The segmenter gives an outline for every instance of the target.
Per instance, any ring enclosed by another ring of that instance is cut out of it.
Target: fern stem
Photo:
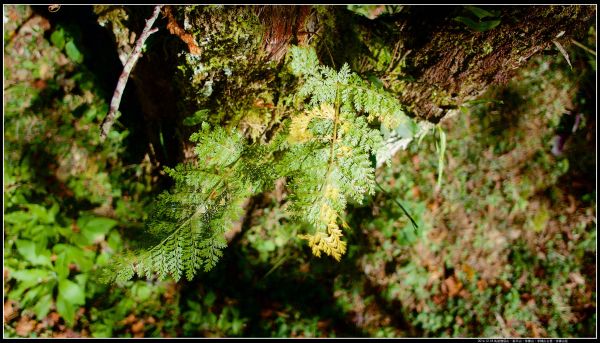
[[[173,235],[177,233],[186,225],[198,214],[199,214],[202,207],[199,205],[195,212],[191,215],[183,222],[170,234],[158,244],[154,247],[157,247],[163,244],[170,239]],[[229,178],[232,171],[230,168],[214,187],[213,190],[217,189],[223,184],[225,180]],[[211,190],[202,201],[206,202],[213,193]],[[236,163],[242,158],[241,153],[237,159],[227,166],[230,166]],[[225,188],[224,192],[227,190]]]
[[[378,188],[385,194],[390,195],[390,199],[398,205],[406,216],[408,217],[412,225],[415,232],[418,232],[418,226],[415,221],[409,213],[399,201],[397,200],[379,184],[375,177],[374,181]]]
[[[336,85],[336,98],[335,102],[334,123],[333,134],[330,149],[330,157],[328,165],[327,175],[326,180],[329,175],[333,165],[334,155],[334,148],[337,141],[337,135],[339,116],[341,103],[340,98],[339,82]]]
[[[158,244],[154,246],[154,248],[153,249],[163,244],[169,240],[175,234],[191,221],[193,217],[200,213],[200,211],[202,208],[200,205],[195,212],[191,215],[183,222],[170,234]],[[209,192],[205,198],[204,197],[204,201],[209,200],[207,199],[211,196],[212,192]],[[218,184],[213,188],[216,189],[223,183],[223,180],[220,180]]]

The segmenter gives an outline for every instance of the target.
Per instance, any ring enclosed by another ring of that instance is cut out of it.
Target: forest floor
[[[124,165],[122,156],[128,152],[125,128],[102,146],[94,134],[107,108],[107,96],[96,89],[95,78],[84,65],[85,52],[67,29],[56,28],[25,6],[4,6],[4,179],[4,337],[162,337],[200,336],[305,337],[594,337],[596,330],[596,168],[595,57],[574,46],[569,50],[573,68],[554,50],[532,59],[513,81],[490,89],[479,101],[464,105],[456,116],[446,118],[441,125],[447,137],[441,186],[437,187],[439,134],[430,134],[419,144],[412,144],[379,170],[377,179],[386,192],[378,192],[364,204],[348,208],[348,251],[340,263],[314,257],[297,236],[298,226],[289,221],[284,209],[274,205],[286,199],[281,187],[258,200],[242,231],[236,235],[215,270],[189,282],[132,281],[109,286],[96,281],[97,266],[105,265],[113,253],[127,245],[143,221],[145,207],[157,190],[148,159],[138,165]],[[561,155],[552,154],[557,135],[570,131]],[[396,203],[404,205],[419,225],[416,231]],[[595,51],[595,27],[583,43]],[[581,113],[576,126],[573,118]]]

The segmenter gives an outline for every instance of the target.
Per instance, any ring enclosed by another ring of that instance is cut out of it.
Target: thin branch
[[[341,101],[340,96],[339,84],[336,84],[336,100],[334,118],[334,122],[333,135],[330,148],[330,157],[327,171],[327,175],[329,175],[334,159],[334,149],[337,139],[337,135],[338,125],[340,110]]]
[[[592,50],[584,45],[573,39],[571,39],[571,42],[577,46],[583,49],[587,52],[593,55],[594,56],[596,56],[596,52]]]
[[[101,141],[105,140],[116,118],[122,95],[130,74],[141,53],[144,43],[149,36],[158,30],[158,28],[151,29],[163,5],[156,5],[152,17],[146,20],[146,25],[137,41],[133,51],[132,51],[125,64],[122,72],[120,76],[110,104],[109,112],[103,121],[101,127],[101,132],[100,137]]]
[[[418,232],[418,225],[409,213],[398,200],[391,196],[390,197],[390,199],[398,205],[406,216],[408,217],[412,225],[415,232]],[[376,177],[375,177],[374,181],[378,188],[383,192],[388,195],[391,195],[377,182]]]

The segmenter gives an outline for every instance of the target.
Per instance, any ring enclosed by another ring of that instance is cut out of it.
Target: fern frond
[[[337,224],[333,223],[327,227],[328,233],[318,232],[313,235],[308,234],[306,235],[299,235],[299,238],[307,240],[312,251],[315,256],[320,257],[322,252],[333,257],[338,261],[340,261],[342,256],[346,251],[346,247],[347,243],[341,240],[342,233]]]
[[[211,132],[209,123],[202,123],[202,130],[191,135],[190,140],[198,143],[194,151],[197,155],[199,161],[207,167],[225,167],[235,162],[240,156],[244,147],[242,135],[234,130],[228,131],[221,127],[215,127]]]
[[[204,123],[202,129],[193,135],[193,141],[198,142],[195,151],[199,159],[197,164],[186,164],[164,170],[177,182],[171,191],[163,193],[158,197],[148,223],[148,230],[154,237],[154,242],[149,249],[138,251],[130,256],[128,262],[120,264],[130,266],[131,271],[121,274],[122,279],[136,275],[149,278],[155,275],[160,279],[171,277],[178,280],[184,275],[191,280],[199,269],[207,271],[214,267],[222,255],[222,251],[227,245],[224,234],[243,214],[243,201],[256,192],[261,192],[278,177],[272,159],[274,145],[248,145],[237,131],[228,131],[219,127],[212,129]]]
[[[184,276],[191,280],[199,269],[210,271],[222,256],[227,243],[224,234],[243,214],[243,202],[249,197],[273,187],[274,180],[285,177],[289,191],[289,210],[294,218],[309,223],[314,230],[303,235],[315,256],[328,255],[339,261],[346,250],[347,244],[338,223],[345,225],[343,214],[349,201],[360,203],[365,196],[374,192],[375,184],[373,160],[379,157],[389,132],[407,132],[411,138],[417,127],[404,113],[401,105],[393,95],[364,81],[345,64],[338,71],[320,64],[314,49],[291,47],[290,70],[301,79],[291,117],[267,144],[256,140],[250,145],[238,130],[201,124],[201,129],[189,138],[196,144],[197,161],[164,169],[175,182],[175,186],[158,197],[148,222],[149,247],[123,256],[114,265],[118,270],[117,279],[125,280],[135,276],[179,279]]]

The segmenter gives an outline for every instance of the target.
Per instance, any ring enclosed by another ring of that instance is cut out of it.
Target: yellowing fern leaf
[[[309,125],[312,120],[316,118],[333,120],[335,114],[335,110],[331,104],[321,104],[321,107],[316,107],[309,111],[303,112],[302,114],[298,115],[293,118],[290,126],[289,141],[292,143],[302,143],[307,142],[314,138],[313,134],[309,131]]]
[[[290,131],[288,139],[291,143],[303,143],[311,140],[313,136],[308,129],[308,125],[312,119],[308,114],[303,113],[293,118],[290,127]]]
[[[320,257],[322,252],[333,257],[338,261],[340,261],[342,256],[346,251],[346,242],[342,241],[342,232],[336,223],[330,223],[328,226],[328,234],[322,232],[318,232],[314,235],[306,234],[308,235],[299,235],[299,238],[307,240],[312,252],[315,256]]]

